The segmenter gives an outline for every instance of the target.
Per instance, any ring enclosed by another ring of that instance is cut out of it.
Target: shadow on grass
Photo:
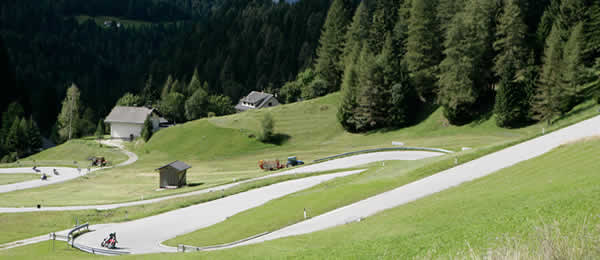
[[[265,143],[268,143],[280,146],[284,144],[291,139],[291,136],[286,134],[278,133],[274,134],[269,140],[265,141]]]
[[[206,184],[203,182],[197,182],[195,183],[188,183],[187,186],[192,187],[200,186]]]

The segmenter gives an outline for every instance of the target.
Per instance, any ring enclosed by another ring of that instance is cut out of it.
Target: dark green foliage
[[[442,58],[442,42],[441,31],[439,28],[439,22],[436,18],[435,10],[436,0],[415,0],[412,5],[411,14],[409,22],[406,59],[411,72],[413,81],[421,99],[430,101],[434,98],[436,91],[436,83],[437,67]]]
[[[104,122],[101,118],[98,122],[97,127],[95,133],[96,138],[101,139],[102,139],[105,134],[104,129],[105,129]]]
[[[565,93],[568,97],[564,102],[565,107],[562,110],[566,112],[572,109],[575,105],[581,101],[583,97],[581,97],[583,86],[586,82],[588,77],[588,73],[584,63],[584,56],[585,44],[583,27],[583,23],[578,23],[571,31],[570,36],[564,47],[563,58],[564,63],[563,74],[564,87],[566,88]]]
[[[467,0],[439,0],[436,10],[437,18],[439,21],[440,29],[445,35],[449,27],[454,16],[462,11],[465,6],[469,1]]]
[[[215,116],[221,116],[231,114],[235,112],[231,99],[227,96],[221,95],[213,95],[209,97],[208,106],[208,111],[207,115],[208,117]]]
[[[183,94],[176,92],[171,92],[167,97],[160,102],[159,106],[159,110],[165,117],[167,119],[172,122],[176,122],[177,123],[185,121],[185,104],[186,102],[185,97]]]
[[[535,96],[533,107],[533,118],[542,121],[547,121],[549,124],[553,118],[561,113],[561,99],[564,92],[563,82],[561,81],[561,77],[563,65],[562,56],[562,51],[563,45],[560,36],[559,26],[554,25],[546,42],[546,47],[544,53],[544,63],[540,75],[540,83]]]
[[[153,134],[153,127],[152,122],[150,117],[148,117],[144,122],[143,129],[142,127],[141,137],[145,140],[143,141],[148,142],[152,136]]]
[[[206,116],[208,112],[208,107],[209,97],[207,92],[203,88],[199,87],[185,102],[185,118],[188,120],[195,120]]]
[[[27,128],[25,133],[27,142],[26,145],[26,150],[27,150],[31,153],[35,152],[40,149],[42,148],[42,138],[40,130],[37,124],[33,119],[34,118],[30,118],[27,122]]]
[[[133,106],[131,107],[141,106],[143,105],[143,101],[142,100],[139,96],[129,93],[125,93],[117,102],[116,105],[119,106]]]
[[[258,139],[262,142],[268,142],[272,141],[275,134],[274,130],[275,124],[274,120],[271,114],[269,113],[265,113],[263,118],[261,122],[261,132]]]
[[[448,30],[445,43],[445,57],[440,66],[438,103],[444,107],[444,113],[447,119],[453,124],[464,124],[471,121],[481,112],[478,107],[479,103],[484,101],[490,94],[492,73],[491,63],[493,55],[492,43],[493,39],[493,21],[494,6],[492,1],[482,0],[470,0],[462,13],[456,15]]]
[[[527,65],[528,53],[526,40],[527,28],[524,22],[521,10],[519,4],[520,0],[505,0],[503,13],[499,20],[496,34],[497,39],[493,46],[498,53],[495,59],[495,65],[494,70],[499,80],[497,87],[496,97],[494,111],[496,115],[496,122],[498,126],[505,127],[515,127],[520,126],[528,122],[529,111],[530,91],[524,81],[517,80],[517,75],[522,73],[526,69]]]
[[[600,57],[600,1],[596,1],[593,6],[589,8],[588,13],[589,20],[585,29],[585,31],[587,42],[587,46],[586,48],[587,52],[587,56],[589,56],[591,60]]]
[[[357,111],[358,104],[357,100],[359,87],[358,84],[358,72],[353,63],[349,63],[346,68],[344,74],[344,78],[342,86],[341,95],[341,101],[338,110],[337,114],[337,118],[343,128],[350,132],[358,132],[357,126],[358,122],[356,120]]]
[[[317,51],[317,58],[315,68],[317,75],[326,82],[327,92],[332,92],[338,90],[340,86],[344,67],[341,61],[343,49],[345,44],[345,37],[346,29],[350,19],[351,2],[347,0],[334,0],[328,12],[319,42],[319,47]]]
[[[285,103],[292,103],[297,101],[301,99],[308,99],[316,97],[321,96],[327,93],[326,84],[324,88],[322,80],[314,85],[313,86],[313,81],[315,81],[316,75],[315,71],[311,68],[307,68],[307,69],[299,73],[295,81],[291,81],[287,83],[280,89],[279,94],[279,100]]]
[[[318,78],[316,78],[309,84],[302,87],[301,95],[302,99],[311,99],[317,97],[322,96],[328,93],[328,86],[326,81],[322,79]]]

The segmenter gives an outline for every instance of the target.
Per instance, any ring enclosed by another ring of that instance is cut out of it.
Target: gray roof
[[[192,167],[188,165],[183,162],[177,160],[173,162],[156,169],[157,170],[163,169],[163,168],[167,167],[171,167],[177,170],[178,171],[183,171],[188,169]]]
[[[262,92],[253,91],[241,100],[244,102],[247,102],[252,104],[256,104],[260,102],[261,102],[269,97],[273,96],[274,95]]]
[[[115,106],[109,114],[105,120],[105,122],[110,123],[118,122],[121,123],[126,123],[143,124],[146,119],[154,110],[146,107],[133,107],[119,106]]]

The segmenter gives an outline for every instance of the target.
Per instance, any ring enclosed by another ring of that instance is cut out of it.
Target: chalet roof
[[[116,123],[114,122],[124,123],[143,124],[147,117],[156,110],[145,107],[133,107],[119,106],[115,106],[109,114],[105,120],[105,122],[110,123]]]
[[[241,102],[246,102],[257,105],[257,103],[262,102],[266,99],[273,96],[274,95],[262,92],[253,91],[241,100],[243,101]]]
[[[177,160],[173,162],[156,169],[156,170],[160,170],[166,167],[171,167],[177,170],[178,171],[183,171],[188,169],[192,167],[188,165],[183,162]]]

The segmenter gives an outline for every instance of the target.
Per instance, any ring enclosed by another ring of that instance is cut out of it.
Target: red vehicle
[[[269,170],[276,170],[281,169],[286,167],[286,165],[279,162],[279,160],[260,160],[259,163],[259,167],[264,170],[268,171]]]

